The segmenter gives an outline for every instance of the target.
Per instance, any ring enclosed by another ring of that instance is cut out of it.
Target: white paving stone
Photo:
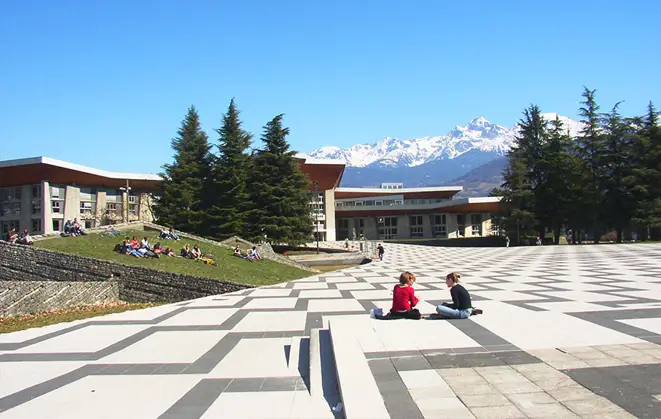
[[[157,418],[200,381],[200,377],[195,375],[183,376],[152,375],[148,376],[121,376],[89,376],[2,413],[2,419],[22,419],[59,418],[78,419]]]
[[[227,331],[213,330],[215,331],[160,331],[120,351],[102,358],[98,362],[103,364],[110,363],[192,363],[209,350],[229,332]]]
[[[220,325],[231,316],[239,310],[235,308],[220,308],[218,309],[193,309],[182,312],[158,324],[160,325],[169,326],[200,325]]]
[[[232,330],[238,332],[294,331],[305,330],[306,313],[297,311],[289,312],[266,312],[249,312]]]
[[[60,353],[83,352],[95,352],[142,331],[149,327],[145,325],[92,325],[37,343],[33,344],[17,350],[13,353]]]
[[[299,376],[298,370],[289,368],[286,355],[286,348],[292,344],[292,338],[265,338],[263,339],[247,339],[241,340],[231,352],[212,370],[208,376],[214,378],[236,378],[259,377],[276,377]]]

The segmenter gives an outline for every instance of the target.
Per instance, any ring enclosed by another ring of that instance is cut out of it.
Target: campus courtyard
[[[146,309],[0,335],[0,419],[76,418],[204,419],[221,417],[262,418],[432,419],[439,418],[661,418],[661,245],[645,244],[503,248],[450,248],[387,244],[384,261],[317,275],[292,282]],[[370,308],[390,308],[391,291],[400,273],[407,270],[417,274],[416,295],[422,300],[418,307],[424,315],[434,312],[434,306],[451,299],[443,278],[450,272],[459,272],[474,304],[485,313],[465,320],[371,320]]]

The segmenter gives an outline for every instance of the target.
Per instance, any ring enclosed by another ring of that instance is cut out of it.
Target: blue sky
[[[545,111],[575,117],[583,85],[596,89],[603,110],[624,99],[621,109],[626,114],[641,114],[650,99],[661,108],[661,1],[467,1],[463,2],[371,0],[193,1],[71,1],[0,0],[0,160],[42,155],[109,170],[154,173],[173,158],[169,143],[191,103],[198,108],[204,128],[215,145],[221,116],[233,96],[241,110],[245,128],[259,136],[265,123],[281,112],[291,130],[290,142],[295,150],[309,151],[324,145],[346,146],[375,142],[387,136],[405,138],[443,134],[479,115],[506,127],[516,123],[527,104],[536,103]]]

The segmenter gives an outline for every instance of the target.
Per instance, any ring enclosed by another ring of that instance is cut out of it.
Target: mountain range
[[[330,146],[322,147],[309,153],[303,153],[303,156],[321,159],[336,159],[344,161],[347,165],[342,182],[343,187],[377,187],[383,182],[403,182],[405,187],[440,186],[446,185],[463,186],[464,190],[460,196],[486,196],[493,187],[499,186],[502,182],[502,171],[506,163],[505,156],[514,143],[518,130],[518,124],[509,128],[492,123],[483,117],[473,119],[465,126],[456,126],[445,135],[402,140],[388,137],[376,143],[370,144],[359,144],[346,149]],[[546,120],[560,119],[570,135],[577,136],[581,128],[581,123],[570,118],[551,113],[543,114]]]

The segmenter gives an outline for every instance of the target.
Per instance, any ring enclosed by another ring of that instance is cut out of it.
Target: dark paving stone
[[[421,356],[403,357],[397,357],[391,358],[392,363],[397,371],[403,371],[424,370],[431,369],[431,366],[427,360],[424,356],[420,355]]]
[[[652,396],[659,394],[661,387],[661,380],[658,380],[661,369],[661,365],[625,366],[564,370],[563,372],[574,380],[593,392],[608,399],[636,417],[641,418],[661,418],[661,401]]]
[[[231,380],[231,381],[224,391],[225,392],[256,392],[260,391],[261,386],[265,379],[264,377],[257,377],[255,378],[235,378]]]
[[[188,374],[205,374],[210,372],[214,367],[219,364],[226,355],[238,344],[241,339],[241,335],[237,334],[228,333],[213,347],[188,367],[185,371]]]
[[[399,375],[396,371],[391,361],[387,359],[374,359],[368,361],[381,395],[384,401],[387,410],[392,418],[413,419],[424,419],[424,418],[417,405],[412,399],[406,386]]]
[[[195,419],[200,418],[227,387],[232,380],[230,379],[203,379],[157,419]]]

